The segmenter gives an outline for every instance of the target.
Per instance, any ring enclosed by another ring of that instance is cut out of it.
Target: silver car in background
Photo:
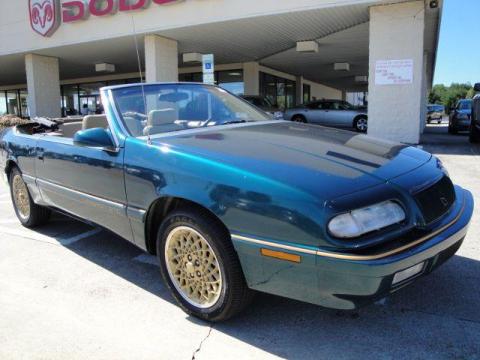
[[[284,115],[284,119],[299,122],[325,125],[325,126],[353,128],[359,132],[367,133],[368,125],[368,117],[367,110],[362,108],[357,108],[345,101],[339,100],[320,100],[286,110]]]

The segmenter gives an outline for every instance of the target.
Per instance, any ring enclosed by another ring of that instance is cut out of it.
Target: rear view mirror
[[[479,92],[480,92],[480,83],[476,83],[474,87],[474,91]]]

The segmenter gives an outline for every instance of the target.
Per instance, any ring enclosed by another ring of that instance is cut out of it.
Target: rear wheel
[[[168,216],[162,224],[157,234],[157,256],[159,257],[162,276],[172,294],[182,309],[189,314],[208,321],[222,321],[230,318],[240,312],[250,302],[253,292],[247,287],[241,267],[236,253],[231,242],[230,235],[204,211],[178,210]]]
[[[368,119],[365,117],[360,117],[354,120],[354,127],[357,132],[366,133],[368,129]]]
[[[11,172],[9,177],[11,195],[16,215],[23,226],[31,228],[45,224],[49,220],[51,213],[50,209],[34,204],[27,186],[22,177],[22,175],[18,168],[14,168]]]
[[[306,116],[300,115],[297,115],[293,116],[291,120],[294,122],[305,123],[307,123],[307,121],[305,117]]]

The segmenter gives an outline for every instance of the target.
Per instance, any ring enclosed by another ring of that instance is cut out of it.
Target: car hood
[[[153,144],[181,153],[186,153],[203,160],[214,161],[219,165],[241,170],[245,174],[269,179],[294,189],[306,192],[318,199],[328,200],[380,184],[418,168],[431,158],[430,154],[415,148],[346,131],[307,124],[299,124],[283,121],[267,122],[213,127],[208,129],[179,133],[152,139]]]

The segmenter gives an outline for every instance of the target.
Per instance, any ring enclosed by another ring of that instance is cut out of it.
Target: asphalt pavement
[[[467,238],[457,255],[431,275],[379,302],[353,313],[330,310],[274,296],[259,294],[252,305],[240,316],[226,323],[211,325],[186,315],[177,307],[161,281],[156,259],[143,253],[132,245],[108,232],[59,215],[49,224],[35,231],[22,228],[15,217],[7,188],[2,184],[0,188],[0,359],[264,359],[277,358],[300,359],[480,359],[480,218],[477,209]],[[466,135],[447,135],[445,124],[429,126],[424,139],[424,148],[438,155],[444,162],[455,182],[471,191],[480,204],[480,148],[469,145]]]

